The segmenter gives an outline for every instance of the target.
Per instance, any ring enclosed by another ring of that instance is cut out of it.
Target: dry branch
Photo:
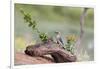
[[[84,29],[85,19],[87,12],[88,8],[83,8],[82,15],[81,13],[80,20],[80,36],[77,41],[75,45],[75,47],[78,47],[76,48],[78,51],[82,43],[82,41],[84,37]]]
[[[26,48],[25,52],[26,54],[34,57],[35,56],[41,56],[48,55],[48,54],[52,56],[55,62],[59,63],[64,62],[75,62],[76,60],[76,56],[71,54],[70,52],[64,50],[62,47],[55,43],[51,41],[48,41],[50,42],[35,44],[37,45],[30,45]]]

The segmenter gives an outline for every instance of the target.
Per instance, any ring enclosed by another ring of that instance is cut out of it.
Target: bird
[[[61,33],[57,31],[54,33],[56,34],[56,38],[57,44],[61,45],[63,48],[65,47],[63,47],[64,45],[63,41],[61,37]]]

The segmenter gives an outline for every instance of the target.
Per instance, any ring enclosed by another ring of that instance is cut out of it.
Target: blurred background
[[[34,44],[37,42],[40,42],[40,38],[39,40],[38,35],[36,32],[32,31],[32,28],[28,27],[27,22],[26,24],[23,18],[23,15],[21,14],[20,9],[23,9],[26,13],[30,13],[32,17],[32,19],[36,21],[37,23],[37,27],[41,30],[39,31],[45,32],[51,36],[52,36],[56,35],[53,33],[56,31],[60,31],[64,42],[66,42],[66,41],[65,37],[70,34],[74,34],[78,36],[79,36],[80,32],[80,17],[82,13],[83,9],[82,7],[77,7],[61,6],[55,6],[43,5],[39,5],[23,4],[16,4],[18,3],[15,4],[14,13],[15,11],[14,15],[14,19],[15,23],[14,26],[15,46],[15,53],[18,52],[24,52],[25,49],[27,45]],[[85,32],[84,35],[84,39],[80,48],[80,50],[77,50],[78,54],[77,53],[78,61],[90,61],[94,60],[94,10],[95,9],[91,8],[87,11],[87,15],[85,19],[85,23],[84,28]]]

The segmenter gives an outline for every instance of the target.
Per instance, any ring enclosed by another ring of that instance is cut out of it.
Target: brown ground
[[[27,55],[23,53],[16,53],[15,56],[15,65],[20,65],[33,64],[43,64],[50,63],[54,63],[54,61],[51,56],[50,58],[50,55],[48,55],[41,57],[32,57]]]

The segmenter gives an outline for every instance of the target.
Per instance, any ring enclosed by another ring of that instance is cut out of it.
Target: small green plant
[[[74,35],[69,35],[66,37],[67,43],[65,45],[65,49],[73,54],[74,54],[74,47],[76,40],[76,36]]]
[[[46,33],[41,33],[40,32],[39,37],[43,42],[45,42],[49,39],[48,38]]]
[[[37,27],[37,22],[34,20],[32,20],[31,15],[28,13],[26,13],[22,10],[19,11],[24,15],[23,19],[24,17],[25,23],[28,23],[28,26],[32,28],[33,32],[35,29],[36,31],[39,35],[39,39],[40,38],[42,42],[46,42],[48,38],[47,34],[39,31],[39,29]]]

